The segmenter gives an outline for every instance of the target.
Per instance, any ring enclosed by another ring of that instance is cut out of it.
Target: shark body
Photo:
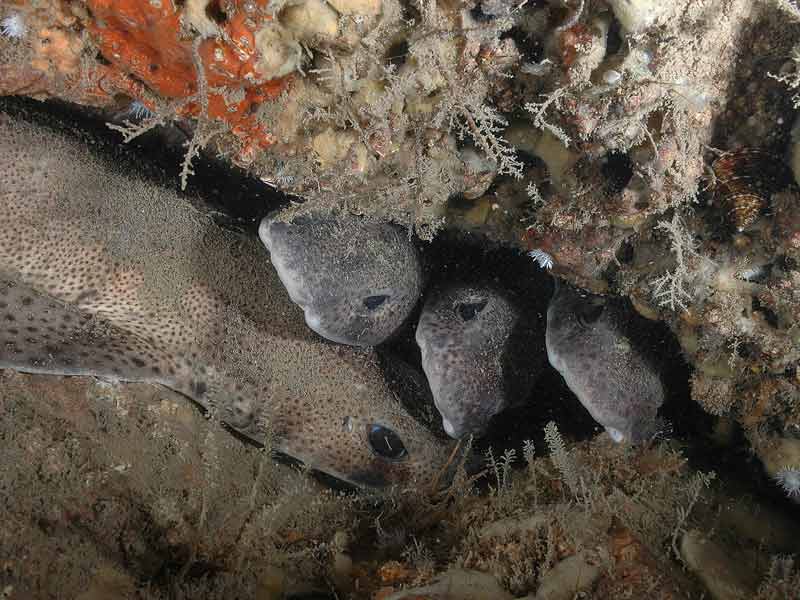
[[[302,311],[291,301],[259,240],[220,228],[178,194],[121,169],[93,153],[87,145],[20,118],[0,113],[0,368],[58,375],[86,375],[164,385],[188,396],[250,439],[263,442],[269,432],[274,448],[312,467],[358,486],[381,486],[435,478],[447,460],[451,449],[408,415],[388,388],[372,351],[329,344],[307,328]]]

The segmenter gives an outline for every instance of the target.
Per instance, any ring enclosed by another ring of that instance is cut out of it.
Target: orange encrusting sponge
[[[136,94],[142,83],[154,93],[168,100],[191,98],[198,91],[198,78],[192,54],[192,40],[181,35],[181,13],[171,0],[86,0],[94,18],[88,26],[103,56],[119,72],[110,74],[115,87],[148,105],[148,101]],[[248,0],[249,14],[234,0],[232,17],[219,26],[224,35],[201,40],[198,50],[208,87],[207,116],[227,123],[244,144],[240,157],[250,157],[259,149],[269,146],[274,141],[252,114],[260,102],[277,97],[287,85],[288,77],[266,80],[258,72],[255,65],[258,58],[255,43],[255,33],[270,17],[263,12],[267,0]],[[194,100],[179,106],[178,115],[196,117],[201,113],[200,103]]]

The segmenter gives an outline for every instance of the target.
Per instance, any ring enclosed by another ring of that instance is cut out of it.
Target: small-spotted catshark
[[[422,364],[446,433],[455,439],[468,434],[479,435],[487,429],[492,418],[507,407],[526,401],[541,367],[543,352],[537,352],[535,319],[527,316],[512,294],[502,292],[491,284],[451,284],[431,291],[423,307],[415,337],[421,353]]]
[[[388,388],[372,351],[330,344],[313,333],[304,322],[302,310],[291,301],[259,240],[221,228],[183,197],[111,164],[80,142],[20,118],[0,113],[0,367],[35,373],[94,376],[160,384],[180,392],[211,411],[232,428],[259,442],[270,432],[276,449],[324,472],[357,485],[377,486],[435,479],[450,456],[450,448],[408,415]]]
[[[657,414],[666,396],[666,391],[657,365],[646,350],[635,327],[637,320],[633,313],[618,301],[578,290],[563,282],[556,281],[556,289],[549,306],[547,316],[546,345],[549,362],[563,376],[566,383],[595,420],[604,427],[615,442],[641,443],[650,440],[664,424]]]

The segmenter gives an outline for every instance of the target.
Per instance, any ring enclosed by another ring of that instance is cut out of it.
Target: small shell
[[[743,149],[722,154],[712,165],[715,178],[713,189],[715,199],[726,209],[729,222],[738,232],[742,232],[755,222],[768,207],[771,194],[785,187],[788,182],[788,169],[779,157],[767,152],[755,149]]]
[[[757,193],[742,193],[730,195],[726,199],[730,205],[729,216],[737,231],[742,232],[755,222],[767,204],[766,198]]]

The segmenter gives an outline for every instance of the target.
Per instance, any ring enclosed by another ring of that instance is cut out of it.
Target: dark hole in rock
[[[546,171],[546,163],[539,157],[529,152],[522,149],[517,149],[517,159],[521,161],[526,169],[529,167],[535,167],[544,171]]]
[[[625,189],[633,176],[633,170],[632,163],[628,155],[620,152],[612,151],[605,156],[602,162],[601,171],[606,180],[607,189],[609,194],[613,195],[618,193]]]
[[[223,23],[227,20],[227,16],[225,12],[217,1],[213,1],[208,4],[205,9],[206,15],[213,21],[219,24]]]
[[[513,39],[520,54],[520,58],[523,63],[539,63],[544,56],[544,44],[519,27],[516,26],[501,34],[500,39],[504,39],[509,38]]]
[[[754,312],[758,312],[762,315],[764,319],[772,328],[777,329],[779,328],[779,320],[777,314],[769,307],[764,305],[757,297],[753,297],[752,304]]]
[[[610,56],[618,53],[622,47],[624,39],[621,30],[621,26],[618,20],[615,17],[610,23],[606,41],[606,56]]]
[[[387,64],[392,65],[398,68],[406,62],[408,54],[409,46],[407,40],[401,40],[391,46],[390,47],[385,58]]]
[[[623,264],[630,264],[633,260],[635,255],[635,251],[633,245],[629,240],[625,240],[620,246],[616,253],[616,257],[619,262]]]
[[[488,14],[483,11],[483,3],[479,3],[479,4],[470,10],[470,15],[476,22],[481,23],[485,23],[494,20],[495,17],[491,14]]]
[[[797,270],[798,262],[794,259],[786,255],[780,255],[774,263],[783,271]]]
[[[755,352],[754,347],[751,343],[747,342],[743,342],[735,346],[735,352],[737,356],[741,358],[748,359],[754,356]]]
[[[98,63],[99,64],[103,66],[111,66],[111,62],[106,59],[102,54],[98,52],[95,57],[95,59]]]

